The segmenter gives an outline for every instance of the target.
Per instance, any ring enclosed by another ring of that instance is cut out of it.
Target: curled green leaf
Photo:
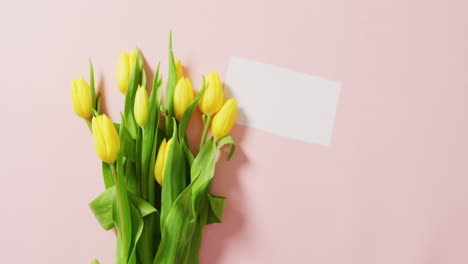
[[[101,226],[105,231],[112,229],[114,225],[112,214],[112,205],[116,195],[115,186],[112,186],[92,201],[89,205],[90,208],[93,213]]]
[[[230,160],[232,157],[235,151],[236,147],[234,140],[231,136],[227,136],[218,141],[217,146],[218,151],[220,149],[225,145],[231,145],[231,148],[228,156],[228,160]]]
[[[96,94],[95,89],[94,74],[93,65],[91,59],[89,59],[90,77],[90,90],[91,94],[92,104],[95,110],[96,108],[97,110],[96,103]]]

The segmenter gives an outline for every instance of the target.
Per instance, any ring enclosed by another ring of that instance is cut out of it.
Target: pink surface
[[[104,263],[113,263],[114,234],[102,232],[86,204],[103,190],[98,161],[86,126],[73,115],[69,92],[69,80],[80,75],[87,76],[87,57],[94,59],[98,82],[106,88],[106,107],[115,119],[124,100],[116,88],[114,72],[120,50],[140,47],[153,68],[161,57],[165,71],[168,29],[173,29],[176,55],[189,67],[192,77],[214,70],[225,73],[229,56],[237,55],[340,81],[343,85],[331,147],[323,147],[286,139],[239,126],[233,134],[239,143],[239,151],[231,163],[220,162],[214,191],[229,197],[224,223],[206,228],[202,251],[201,263],[314,263],[399,264],[468,263],[468,80],[466,71],[468,67],[468,1],[369,0],[235,1],[109,1],[61,1],[45,0],[26,3],[10,1],[0,2],[0,49],[2,53],[0,68],[2,127],[0,141],[2,188],[0,195],[0,256],[3,263],[87,263],[96,256]],[[284,100],[294,101],[294,94]]]

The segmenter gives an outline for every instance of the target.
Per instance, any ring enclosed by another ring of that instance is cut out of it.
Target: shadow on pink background
[[[0,5],[0,28],[2,57],[0,67],[2,125],[0,143],[2,187],[0,194],[0,255],[4,263],[89,263],[95,256],[105,263],[113,263],[114,242],[113,233],[102,231],[86,205],[104,189],[98,162],[86,125],[73,115],[68,85],[72,78],[88,74],[88,56],[94,60],[97,81],[105,92],[106,107],[111,117],[117,118],[124,101],[116,87],[114,75],[119,52],[139,46],[152,69],[161,59],[163,72],[167,70],[167,39],[169,30],[173,29],[175,55],[182,59],[198,87],[201,74],[217,70],[224,76],[230,55],[240,56],[343,82],[331,147],[324,147],[287,139],[244,127],[237,127],[233,135],[239,141],[238,151],[231,162],[220,161],[213,188],[215,193],[229,197],[223,223],[206,227],[200,263],[256,263],[463,264],[468,262],[468,118],[468,36],[467,1],[372,1],[368,0],[216,1],[72,1],[44,0],[25,3],[3,1]],[[284,101],[293,102],[296,95],[288,95]]]

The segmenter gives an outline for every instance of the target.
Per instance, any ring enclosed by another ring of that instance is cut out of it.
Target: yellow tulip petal
[[[73,109],[77,116],[82,117],[84,116],[80,102],[78,98],[79,95],[78,94],[77,86],[76,86],[74,81],[72,81],[71,85],[71,89],[72,101]]]
[[[112,121],[105,115],[101,115],[92,119],[92,125],[93,139],[96,152],[101,159],[105,162],[110,163],[114,163],[117,157],[118,151],[120,146],[120,142],[118,134],[116,129]]]
[[[171,148],[173,140],[173,138],[172,138],[167,141],[167,142],[165,150],[163,157],[163,163],[161,175],[161,187],[162,185],[164,180],[166,168],[167,166],[167,162],[168,154]]]
[[[157,182],[161,185],[162,185],[162,174],[164,163],[164,157],[166,146],[167,143],[165,138],[164,138],[160,145],[157,155],[156,160],[154,171],[155,178]]]
[[[143,128],[146,126],[148,115],[148,95],[146,89],[143,87],[139,86],[136,93],[135,98],[134,109],[134,113],[135,119],[139,126]]]
[[[137,50],[134,50],[129,53],[129,69],[131,70],[134,65],[137,58],[138,54]]]
[[[70,86],[72,98],[72,102],[73,108],[76,114],[80,117],[87,119],[91,117],[92,113],[92,101],[90,88],[87,82],[82,78],[77,78],[72,81]]]
[[[222,83],[217,72],[209,73],[205,78],[205,89],[200,99],[199,106],[201,112],[208,115],[212,115],[216,113],[222,107],[224,99],[224,95],[223,90]]]
[[[101,126],[100,123],[100,119],[96,117],[97,118],[93,118],[92,123],[93,141],[96,152],[101,160],[107,159],[106,158],[106,154],[105,150],[104,137],[102,134]]]
[[[183,76],[184,78],[183,66],[180,60],[177,60],[175,64],[176,66],[177,80],[180,80]]]
[[[120,54],[119,60],[117,65],[116,80],[118,87],[122,94],[126,94],[128,87],[129,80],[130,76],[130,71],[131,67],[129,61],[129,54],[124,51]]]
[[[180,119],[187,108],[194,99],[194,94],[191,83],[189,79],[185,77],[184,77],[178,81],[174,92],[174,107],[175,115],[177,120],[181,120]]]
[[[211,131],[214,137],[218,139],[222,138],[228,135],[231,131],[235,123],[237,116],[238,112],[237,101],[233,99],[227,100],[219,111],[213,118],[212,123]]]

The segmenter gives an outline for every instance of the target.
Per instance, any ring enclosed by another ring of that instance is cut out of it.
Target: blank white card
[[[238,118],[238,123],[282,136],[322,145],[329,145],[331,140],[334,122],[341,86],[339,82],[327,80],[323,78],[293,71],[283,68],[237,57],[231,57],[228,68],[226,83],[227,87],[226,92],[238,100],[240,110]]]

